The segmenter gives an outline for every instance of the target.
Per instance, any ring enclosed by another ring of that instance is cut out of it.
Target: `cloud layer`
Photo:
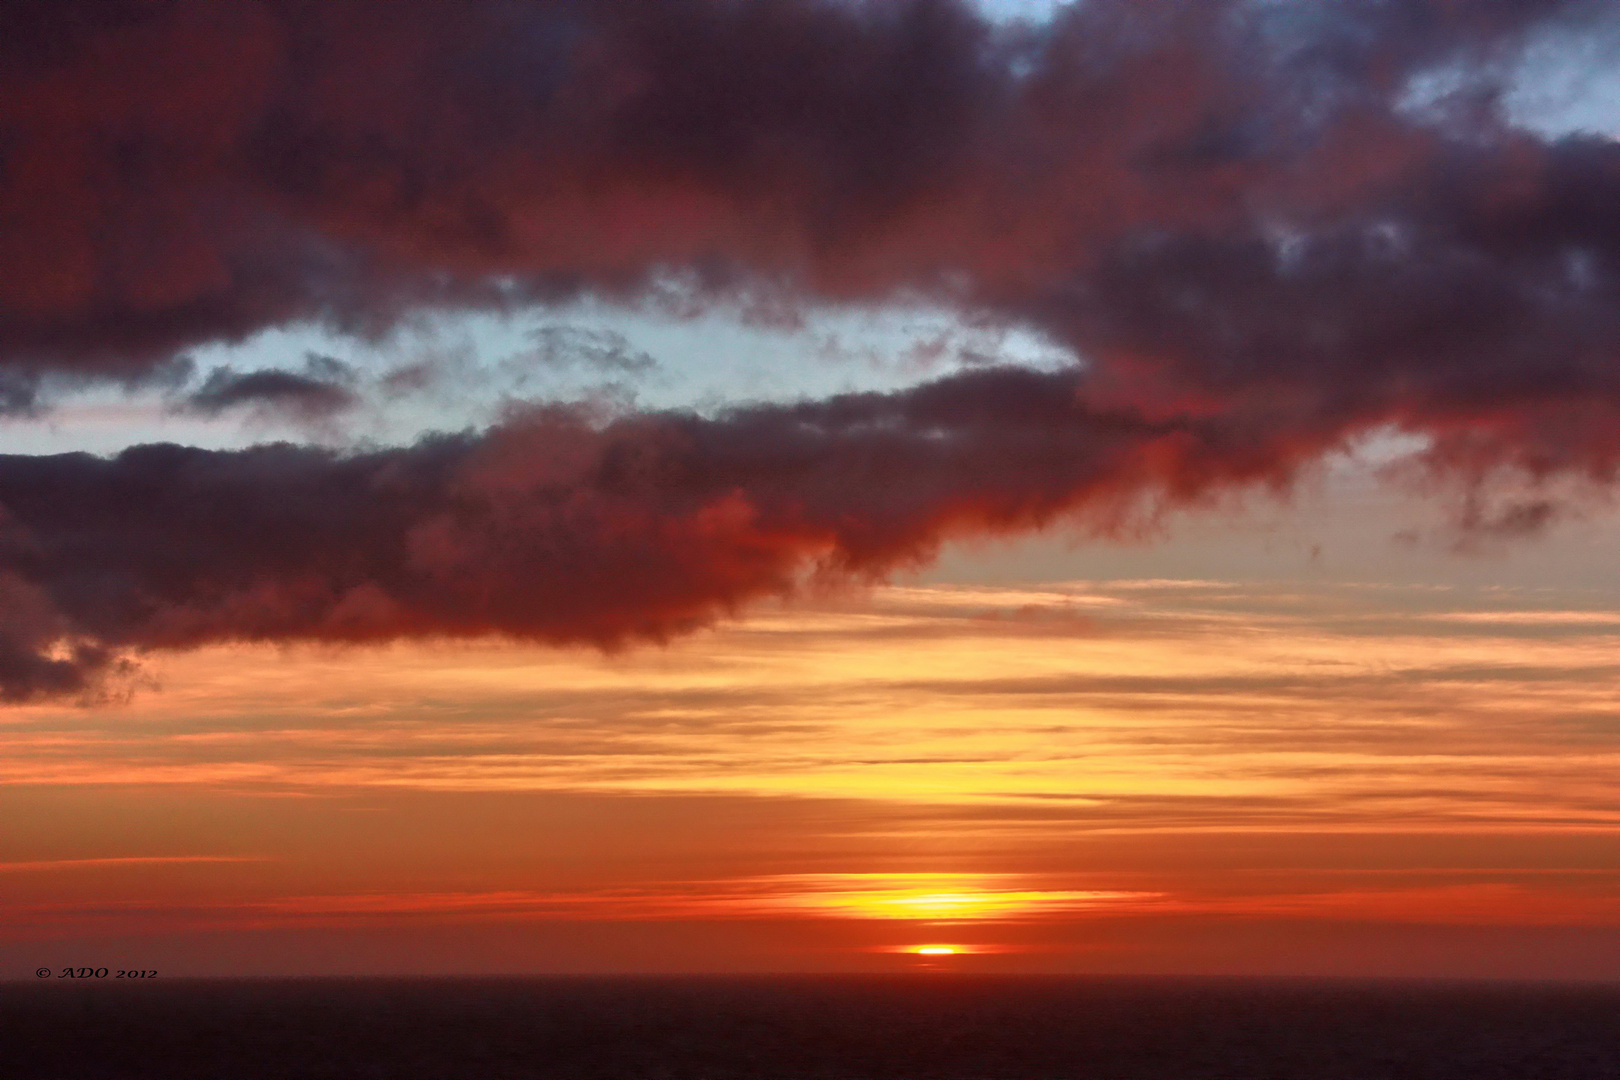
[[[759,596],[789,592],[809,573],[868,577],[924,561],[950,535],[1032,529],[1062,514],[1084,513],[1101,530],[1140,514],[1145,501],[1194,499],[1228,484],[1277,480],[1320,445],[1287,446],[1218,421],[1148,420],[1135,412],[1094,410],[1077,397],[1081,374],[1001,368],[967,373],[894,394],[849,395],[821,402],[742,407],[713,418],[677,413],[592,417],[580,409],[540,406],[482,434],[436,437],[407,448],[351,453],[282,444],[231,452],[144,445],[107,460],[86,454],[0,458],[0,554],[7,605],[0,687],[11,698],[82,689],[125,648],[190,647],[218,640],[304,639],[361,642],[408,636],[507,635],[533,641],[613,646],[687,631]]]
[[[540,409],[487,432],[350,455],[282,446],[228,454],[149,446],[108,461],[78,457],[2,461],[5,695],[81,690],[125,650],[228,638],[374,639],[492,633],[609,645],[676,633],[818,569],[872,574],[922,559],[951,534],[1027,528],[1076,511],[1103,523],[1144,498],[1193,498],[1234,482],[1276,481],[1350,436],[1393,423],[1432,439],[1434,462],[1477,482],[1501,467],[1611,481],[1620,454],[1620,145],[1595,135],[1547,142],[1502,119],[1503,80],[1531,35],[1604,17],[1603,6],[1574,0],[1329,0],[1300,4],[1089,0],[1040,25],[996,26],[950,1],[626,0],[390,4],[276,2],[98,3],[8,4],[0,44],[0,372],[8,399],[30,404],[36,382],[167,378],[184,349],[301,322],[378,334],[423,308],[507,309],[583,293],[634,304],[676,288],[690,302],[753,296],[780,306],[918,298],[1043,332],[1084,360],[1057,375],[991,369],[898,393],[734,410],[711,417]],[[331,410],[351,403],[347,383],[312,370],[246,374],[220,369],[189,406]],[[652,364],[606,341],[585,349],[602,366],[639,370]],[[1480,517],[1510,530],[1550,515],[1529,503]]]

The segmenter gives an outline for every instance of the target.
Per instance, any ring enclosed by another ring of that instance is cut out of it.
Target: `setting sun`
[[[924,956],[951,956],[956,954],[958,950],[954,947],[946,946],[920,946],[913,950],[917,955]]]

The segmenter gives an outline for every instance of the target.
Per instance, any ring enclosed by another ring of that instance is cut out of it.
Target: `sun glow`
[[[933,957],[940,956],[955,956],[958,950],[954,947],[948,946],[919,946],[913,950],[917,955]]]
[[[827,874],[792,879],[800,888],[786,889],[771,900],[773,905],[844,918],[894,919],[945,922],[1034,918],[1049,914],[1117,905],[1147,898],[1149,894],[1116,891],[1041,889],[1028,888],[1025,879],[993,876],[967,877],[946,874],[840,875]]]

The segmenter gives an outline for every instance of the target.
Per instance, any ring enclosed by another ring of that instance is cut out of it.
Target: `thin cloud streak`
[[[1607,762],[1620,763],[1608,721],[1616,705],[1615,635],[1608,623],[1513,619],[1451,631],[1460,598],[1458,591],[1407,590],[1399,617],[1372,614],[1365,589],[1129,583],[1009,590],[939,587],[878,590],[868,606],[781,610],[656,653],[609,657],[481,647],[274,653],[232,648],[169,661],[183,688],[101,713],[41,705],[14,710],[0,729],[11,783],[206,783],[305,792],[370,786],[475,791],[721,792],[975,807],[983,828],[1016,834],[1063,829],[1299,828],[1602,829],[1619,824]],[[1030,608],[1087,611],[1084,625],[1030,614]],[[1548,596],[1552,615],[1568,609],[1569,596]],[[1004,813],[1019,806],[1041,811],[1021,819]]]
[[[229,863],[263,861],[259,858],[251,856],[218,856],[185,855],[181,856],[134,856],[68,859],[54,859],[0,862],[0,873],[131,867],[180,865],[198,863]]]
[[[111,927],[135,921],[149,930],[353,927],[470,922],[648,922],[824,920],[915,923],[934,932],[1005,933],[1008,926],[1216,916],[1252,920],[1276,918],[1425,925],[1612,927],[1620,924],[1615,881],[1565,883],[1471,882],[1295,892],[1158,892],[1098,889],[1037,888],[1017,875],[955,880],[958,892],[930,893],[925,889],[949,884],[950,874],[918,875],[831,875],[683,882],[641,888],[558,893],[513,889],[478,892],[376,892],[285,896],[233,903],[163,904],[136,900],[56,905],[0,904],[0,916],[15,927],[38,930],[67,925]],[[883,887],[909,879],[928,882],[920,888]]]

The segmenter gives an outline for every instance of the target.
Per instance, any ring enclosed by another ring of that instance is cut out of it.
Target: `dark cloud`
[[[1274,481],[1343,439],[1391,424],[1430,438],[1430,464],[1476,485],[1497,470],[1612,483],[1620,452],[1620,145],[1598,137],[1546,141],[1506,124],[1499,102],[1527,35],[1612,16],[1611,5],[1576,0],[1086,1],[1041,24],[997,28],[951,0],[467,0],[463,2],[166,2],[6,4],[0,43],[0,373],[24,410],[39,379],[145,379],[185,348],[299,322],[376,335],[426,307],[512,309],[579,293],[638,304],[679,280],[694,304],[743,301],[790,324],[795,304],[924,300],[1035,331],[1086,360],[1086,375],[983,372],[907,392],[695,417],[628,414],[604,426],[559,409],[472,436],[348,458],[290,446],[226,455],[152,447],[120,457],[6,461],[0,498],[28,540],[5,558],[54,620],[16,638],[28,657],[75,640],[110,649],[243,637],[509,633],[541,640],[612,642],[678,632],[818,566],[872,574],[922,557],[950,533],[1034,527],[1061,513],[1121,514],[1144,497],[1196,498],[1227,482]],[[191,407],[342,408],[351,389],[330,374],[216,370]],[[558,332],[537,342],[536,360],[632,374],[646,366],[627,343]],[[1474,527],[1502,535],[1530,532],[1558,513],[1533,492],[1505,514],[1477,514]],[[387,375],[382,389],[403,394],[434,378],[423,364]]]
[[[1615,391],[1609,359],[1620,346],[1620,147],[1597,138],[1548,144],[1505,126],[1495,105],[1505,63],[1531,29],[1593,18],[1603,7],[1573,0],[1322,0],[1292,5],[1096,0],[1064,10],[1048,25],[997,29],[948,0],[846,3],[839,0],[392,3],[385,19],[367,2],[53,3],[8,5],[11,33],[0,71],[0,359],[19,411],[40,371],[137,380],[177,349],[310,319],[361,333],[379,333],[424,305],[505,308],[586,291],[631,301],[672,273],[705,294],[874,302],[902,292],[1032,324],[1090,360],[1136,406],[1241,410],[1285,398],[1304,424],[1313,410],[1452,434],[1486,422],[1504,454],[1532,467],[1603,467]],[[648,361],[626,345],[552,328],[535,358],[635,372]],[[1413,79],[1435,70],[1472,73],[1420,110],[1408,107]],[[241,392],[315,403],[293,377],[260,375]],[[1569,402],[1600,413],[1570,426]]]
[[[21,418],[37,416],[46,410],[46,406],[41,393],[40,380],[37,375],[26,373],[7,373],[0,373],[0,417],[14,417]]]
[[[273,413],[304,420],[323,419],[356,406],[360,399],[352,388],[358,373],[349,365],[328,356],[310,353],[301,372],[278,369],[260,369],[241,373],[229,366],[215,367],[200,387],[185,396],[179,406],[182,410],[212,416],[231,410],[250,410],[261,414]]]
[[[10,367],[130,375],[175,350],[304,319],[374,333],[423,304],[505,307],[585,289],[626,296],[671,270],[713,289],[765,281],[833,299],[878,300],[901,289],[990,304],[1081,284],[1109,246],[1143,235],[1216,237],[1273,219],[1298,229],[1341,228],[1404,186],[1432,191],[1453,176],[1438,135],[1399,110],[1408,77],[1436,65],[1490,60],[1536,20],[1573,19],[1591,4],[1478,0],[1248,4],[1215,0],[1091,0],[1044,27],[996,30],[950,0],[788,0],[398,1],[384,18],[373,3],[266,0],[123,3],[26,0],[8,6],[9,42],[0,63],[1,208],[0,359]],[[1488,110],[1463,139],[1509,175],[1491,198],[1505,216],[1537,198],[1539,149],[1507,138]],[[1609,202],[1603,175],[1564,201]]]
[[[106,460],[85,454],[0,458],[0,576],[19,615],[0,634],[15,663],[0,668],[0,690],[17,699],[94,681],[96,670],[136,650],[240,640],[374,641],[402,637],[505,635],[529,641],[609,647],[669,636],[705,624],[755,598],[790,592],[810,574],[859,579],[920,562],[950,535],[1029,529],[1062,514],[1080,514],[1101,530],[1143,511],[1143,495],[1179,503],[1229,484],[1274,481],[1320,446],[1285,447],[1218,423],[1150,421],[1130,412],[1094,410],[1078,399],[1079,374],[996,369],[960,375],[899,393],[843,396],[820,403],[747,407],[711,419],[683,413],[630,414],[602,424],[576,410],[540,408],[480,435],[444,436],[404,448],[349,454],[284,444],[231,452],[145,445]]]

